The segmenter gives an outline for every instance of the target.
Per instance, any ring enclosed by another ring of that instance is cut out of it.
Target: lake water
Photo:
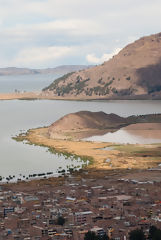
[[[61,157],[47,152],[47,148],[29,145],[14,141],[11,137],[18,134],[22,131],[25,131],[32,128],[47,126],[66,114],[82,110],[97,111],[103,111],[107,113],[115,113],[122,116],[126,116],[140,114],[161,113],[161,101],[67,101],[45,100],[28,101],[22,100],[14,100],[10,101],[0,101],[0,176],[6,177],[10,175],[19,177],[20,174],[27,176],[30,174],[45,173],[50,171],[57,173],[58,168],[67,169],[67,166],[72,165],[79,166],[81,165],[80,161],[74,161],[71,159],[66,159],[62,155]],[[6,85],[1,82],[3,89],[8,92],[11,87],[8,80]],[[35,90],[38,90],[47,85],[46,80],[42,80],[44,86],[39,83]],[[34,85],[31,81],[31,90],[34,90]],[[24,86],[28,86],[28,78]],[[20,91],[20,85],[16,86]],[[14,82],[12,78],[12,85]],[[17,81],[16,77],[15,84]]]
[[[148,132],[147,130],[145,135],[144,131],[139,132],[141,133],[134,131],[129,131],[124,128],[112,133],[108,133],[101,136],[93,136],[89,138],[87,138],[88,141],[105,142],[111,143],[128,144],[146,144],[161,143],[161,128],[158,129],[159,133],[160,131],[160,136],[159,138],[154,136],[154,132],[149,130]],[[147,134],[150,136],[151,132],[153,136],[147,138],[147,137],[144,136]]]
[[[126,127],[124,127],[114,132],[109,132],[103,135],[99,136],[93,136],[86,139],[87,141],[106,142],[114,143],[127,144],[146,144],[161,143],[161,123],[138,123],[136,124],[132,124]]]
[[[51,171],[56,173],[60,166],[64,169],[69,165],[73,164],[78,165],[82,165],[78,162],[48,153],[46,148],[24,144],[23,143],[14,141],[11,137],[16,135],[23,131],[33,128],[45,126],[49,125],[67,113],[83,110],[98,111],[103,111],[110,114],[111,112],[125,116],[136,114],[159,113],[161,110],[161,101],[100,101],[85,102],[77,101],[64,101],[46,100],[28,101],[15,100],[11,101],[0,101],[0,172],[0,176],[17,175],[21,174],[27,176],[34,173],[41,173]]]
[[[14,92],[15,90],[24,91],[29,91],[27,92],[34,91],[39,91],[43,89],[43,88],[47,86],[60,76],[60,73],[59,75],[49,74],[35,74],[31,75],[26,75],[8,76],[0,76],[0,93],[5,93]]]

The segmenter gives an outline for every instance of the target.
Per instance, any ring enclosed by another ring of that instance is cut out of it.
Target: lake
[[[50,84],[57,78],[61,76],[59,73],[59,75],[49,74],[33,74],[31,75],[26,75],[4,76],[0,76],[0,93],[10,93],[16,91],[14,90],[23,91],[29,91],[27,92],[35,91],[39,91]]]
[[[146,123],[143,123],[139,124],[132,124],[119,130],[115,132],[110,132],[105,134],[101,136],[93,136],[89,138],[87,138],[88,141],[105,142],[113,143],[126,144],[148,144],[161,143],[161,123],[150,123],[152,124]]]
[[[61,169],[66,169],[70,166],[74,166],[81,167],[82,163],[79,159],[76,161],[72,159],[67,159],[63,156],[59,156],[49,153],[46,148],[37,146],[28,145],[21,142],[17,142],[12,139],[13,136],[32,128],[47,126],[66,114],[82,110],[97,111],[103,111],[107,113],[115,113],[122,116],[126,116],[140,114],[161,113],[161,101],[132,101],[78,101],[69,101],[47,100],[37,100],[33,101],[19,100],[13,100],[11,101],[0,101],[0,172],[0,176],[6,177],[10,175],[23,178],[20,175],[28,176],[30,174],[44,173],[51,171],[55,174]],[[12,86],[20,90],[22,86],[24,90],[29,90],[28,86],[32,90],[39,90],[49,84],[52,78],[38,79],[37,84],[32,82],[32,77],[31,79],[26,75],[26,81],[19,76],[17,77],[9,77],[6,83],[0,81],[0,88],[2,92],[8,92],[12,90]],[[21,78],[24,83],[17,84]],[[2,85],[4,89],[1,89]]]

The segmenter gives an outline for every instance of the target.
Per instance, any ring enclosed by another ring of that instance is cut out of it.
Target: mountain
[[[60,66],[53,68],[42,69],[38,69],[20,68],[12,67],[4,68],[0,68],[0,75],[19,75],[36,74],[68,74],[66,73],[77,71],[91,67],[92,66],[82,65],[62,65],[64,66]]]
[[[79,111],[81,112],[71,113],[66,115],[55,122],[50,126],[48,128],[48,134],[50,138],[64,139],[68,139],[72,138],[81,139],[81,138],[88,137],[94,135],[100,135],[108,132],[112,132],[129,125],[134,124],[133,128],[133,130],[136,123],[144,124],[147,123],[161,123],[161,114],[142,115],[136,116],[132,116],[125,118],[112,113],[111,114],[107,114],[103,112],[101,112]]]
[[[56,80],[49,86],[42,90],[47,91],[56,96],[89,99],[157,99],[157,98],[161,99],[161,33],[159,33],[154,35],[143,37],[133,43],[128,45],[124,48],[115,56],[101,65],[93,67],[89,69],[84,70],[66,75]]]

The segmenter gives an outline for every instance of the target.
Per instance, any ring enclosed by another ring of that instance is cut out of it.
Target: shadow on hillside
[[[161,57],[158,63],[159,64],[151,65],[150,65],[144,68],[141,68],[137,70],[138,79],[138,85],[139,85],[148,91],[149,94],[156,92],[157,92],[161,91]]]

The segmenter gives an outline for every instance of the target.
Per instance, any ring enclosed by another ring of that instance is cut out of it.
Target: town
[[[133,180],[129,173],[129,178],[120,178],[121,175],[116,173],[104,175],[105,173],[96,178],[89,174],[84,170],[82,174],[75,174],[68,176],[63,176],[56,179],[51,178],[42,180],[37,180],[29,182],[22,182],[15,184],[1,184],[0,189],[0,239],[13,239],[18,240],[22,239],[26,240],[30,239],[34,240],[45,239],[60,239],[83,240],[85,235],[89,230],[97,235],[103,236],[105,233],[109,238],[117,240],[124,240],[129,238],[129,232],[141,227],[148,236],[149,227],[153,225],[161,229],[161,180],[160,171],[156,170],[152,171],[144,170],[145,174],[149,175],[149,180],[139,181],[136,176]],[[136,175],[143,175],[139,171]]]

